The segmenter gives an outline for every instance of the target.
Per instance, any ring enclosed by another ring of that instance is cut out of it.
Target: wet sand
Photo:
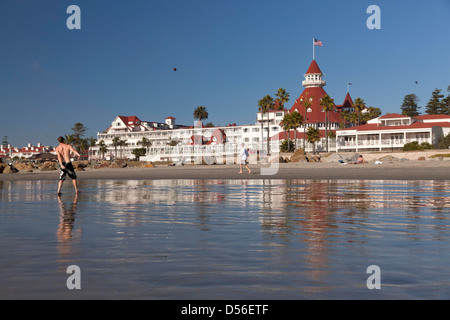
[[[239,165],[193,165],[145,168],[137,168],[133,167],[123,168],[85,169],[85,171],[77,171],[79,179],[107,179],[111,180],[122,179],[136,180],[143,179],[328,179],[332,180],[337,179],[397,180],[450,180],[450,160],[434,161],[399,161],[387,162],[377,165],[372,162],[364,164],[352,164],[342,165],[338,163],[295,163],[279,164],[277,169],[276,165],[272,163],[272,168],[277,173],[268,175],[261,174],[263,168],[269,168],[269,165],[251,164],[252,173],[250,175],[244,167],[242,174],[238,174]],[[29,173],[23,172],[12,174],[0,174],[0,181],[56,180],[58,179],[58,171],[37,171]]]

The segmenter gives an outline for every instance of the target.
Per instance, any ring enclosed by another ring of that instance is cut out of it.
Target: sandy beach
[[[127,179],[131,180],[142,179],[332,179],[404,180],[450,180],[450,161],[446,160],[442,161],[437,160],[417,161],[409,160],[407,161],[395,161],[378,164],[371,162],[363,164],[350,164],[344,165],[337,163],[280,163],[277,170],[276,164],[271,164],[275,174],[267,175],[261,174],[261,168],[269,168],[269,165],[250,165],[252,172],[251,175],[244,169],[242,174],[238,174],[239,165],[200,165],[166,166],[147,168],[128,167],[124,168],[109,168],[97,169],[87,168],[83,171],[77,171],[79,179]],[[32,172],[20,172],[12,174],[0,174],[0,181],[54,180],[58,180],[58,171],[38,171]]]

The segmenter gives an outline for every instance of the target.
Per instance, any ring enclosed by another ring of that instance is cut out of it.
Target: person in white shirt
[[[251,174],[251,170],[248,166],[247,159],[249,154],[248,153],[248,149],[246,149],[244,143],[242,143],[241,146],[241,150],[239,155],[240,161],[240,171],[237,173],[241,174],[242,172],[242,167],[245,166],[250,174]]]

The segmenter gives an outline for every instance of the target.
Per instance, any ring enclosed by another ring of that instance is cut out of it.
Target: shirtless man
[[[60,195],[62,186],[67,173],[72,180],[75,190],[78,194],[77,177],[75,171],[72,164],[70,160],[70,154],[71,152],[77,155],[79,160],[80,155],[72,146],[65,143],[65,139],[63,137],[59,137],[57,141],[61,144],[56,148],[56,152],[58,160],[60,167],[60,172],[58,188],[57,194]]]

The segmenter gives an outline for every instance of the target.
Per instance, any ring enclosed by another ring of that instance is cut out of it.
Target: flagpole
[[[313,39],[313,61],[315,58],[315,53],[314,50],[315,52],[314,47],[314,37]]]

